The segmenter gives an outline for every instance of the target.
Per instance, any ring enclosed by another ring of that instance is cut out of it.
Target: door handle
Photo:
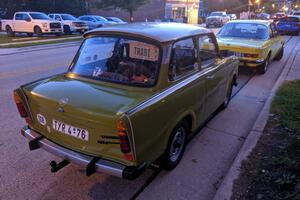
[[[210,75],[212,76],[207,76],[206,79],[211,80],[215,78],[215,75]]]

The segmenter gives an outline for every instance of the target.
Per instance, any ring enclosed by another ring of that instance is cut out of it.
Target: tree
[[[150,1],[148,0],[97,0],[99,1],[95,1],[94,4],[97,7],[101,9],[120,9],[125,11],[129,13],[130,18],[130,22],[133,22],[133,12],[137,10],[140,7],[144,5]]]

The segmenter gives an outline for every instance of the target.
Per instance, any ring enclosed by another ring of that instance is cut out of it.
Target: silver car
[[[78,19],[86,22],[87,23],[90,30],[93,29],[105,26],[114,25],[118,23],[110,21],[109,21],[105,18],[101,16],[93,15],[83,15],[85,16],[80,16]]]

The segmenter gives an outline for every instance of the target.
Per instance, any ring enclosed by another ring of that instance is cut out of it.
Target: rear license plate
[[[88,141],[89,137],[89,133],[88,130],[87,130],[70,125],[56,120],[53,120],[53,124],[52,125],[53,129],[59,132],[76,138],[86,141]]]

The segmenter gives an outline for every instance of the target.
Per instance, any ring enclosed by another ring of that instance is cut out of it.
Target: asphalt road
[[[55,174],[51,173],[49,163],[53,160],[59,161],[56,157],[42,150],[29,151],[27,143],[20,133],[20,130],[26,123],[20,118],[12,98],[12,91],[20,85],[50,75],[66,71],[71,60],[78,48],[78,45],[66,45],[62,48],[58,45],[52,48],[42,50],[38,48],[28,49],[24,52],[20,52],[6,55],[0,55],[0,150],[1,154],[0,159],[0,200],[15,199],[13,200],[23,199],[38,200],[49,199],[130,199],[145,183],[152,175],[152,170],[148,170],[141,177],[134,181],[123,180],[103,174],[96,174],[90,177],[86,177],[83,170],[79,167],[74,165],[70,165]],[[241,74],[239,78],[239,88],[235,90],[243,93],[243,87],[247,85],[248,81],[252,77],[252,73],[247,70],[241,70]],[[270,65],[276,65],[273,70],[278,70],[268,74],[269,78],[262,83],[263,79],[260,79],[260,84],[271,85],[278,74],[284,63],[272,64]],[[159,191],[157,180],[153,181],[150,185],[140,197],[142,199],[147,199],[155,191]],[[165,178],[169,175],[166,171],[157,175],[158,180]],[[210,171],[219,170],[212,162],[209,168]],[[205,192],[209,191],[210,196],[212,184],[198,186],[209,188]],[[291,44],[295,44],[296,39],[293,39],[287,46],[287,48],[292,48]],[[236,155],[237,151],[231,155]],[[225,167],[229,168],[227,163]],[[229,159],[233,160],[234,156]]]

